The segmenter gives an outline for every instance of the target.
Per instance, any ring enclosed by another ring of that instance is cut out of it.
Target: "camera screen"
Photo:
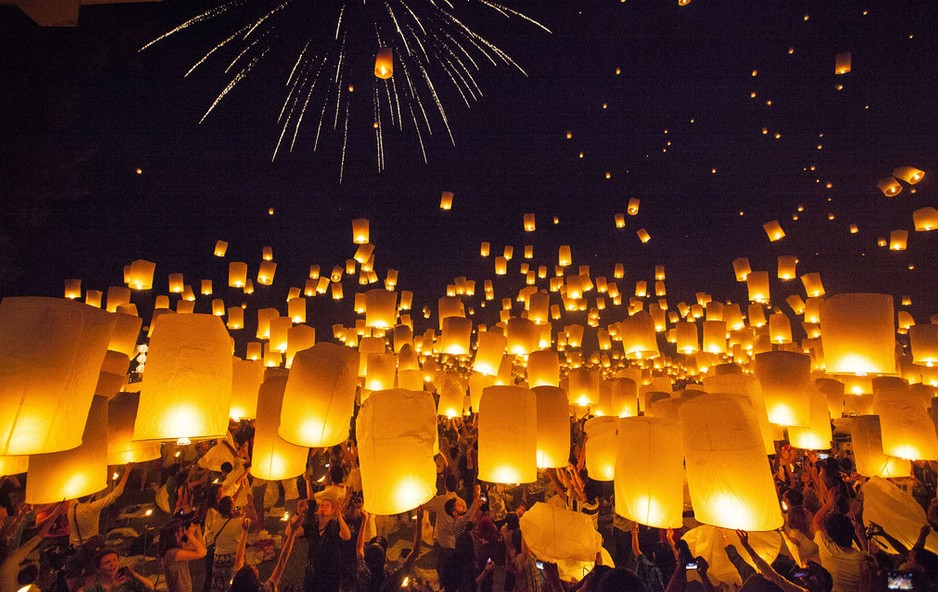
[[[911,572],[900,572],[894,571],[888,573],[887,580],[887,588],[890,590],[913,590],[913,577]]]

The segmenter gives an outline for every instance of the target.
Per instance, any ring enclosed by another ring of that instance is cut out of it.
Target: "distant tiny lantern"
[[[851,71],[852,61],[852,56],[851,52],[844,52],[836,55],[835,62],[835,74],[840,75],[846,74]]]
[[[384,79],[390,79],[393,75],[393,52],[392,48],[387,47],[383,47],[378,49],[375,60],[374,74],[377,78]]]
[[[443,191],[441,195],[440,205],[440,209],[445,210],[451,210],[452,208],[454,193],[449,191]]]

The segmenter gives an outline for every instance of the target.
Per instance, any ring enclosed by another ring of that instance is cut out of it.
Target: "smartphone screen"
[[[685,563],[685,570],[697,570],[698,568],[698,562],[693,560]]]
[[[913,590],[913,573],[908,571],[890,571],[887,575],[887,590]]]

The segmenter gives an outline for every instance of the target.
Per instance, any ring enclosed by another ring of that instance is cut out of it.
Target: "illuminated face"
[[[460,517],[467,513],[468,509],[466,503],[462,499],[457,499],[453,509],[453,511],[456,517]]]
[[[335,513],[335,506],[331,500],[323,500],[319,505],[317,509],[317,515],[325,517],[332,517]]]
[[[112,577],[114,576],[119,568],[119,561],[117,553],[108,553],[99,560],[99,567],[100,571]]]

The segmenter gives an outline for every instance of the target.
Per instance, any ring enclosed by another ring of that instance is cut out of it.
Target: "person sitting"
[[[402,562],[389,565],[386,556],[386,547],[376,541],[365,546],[365,528],[359,530],[356,546],[356,553],[358,560],[358,592],[393,592],[402,588],[407,577],[418,557],[421,540],[424,509],[421,505],[417,510],[417,516],[414,529],[411,551]],[[363,517],[367,520],[367,512],[362,508]]]

